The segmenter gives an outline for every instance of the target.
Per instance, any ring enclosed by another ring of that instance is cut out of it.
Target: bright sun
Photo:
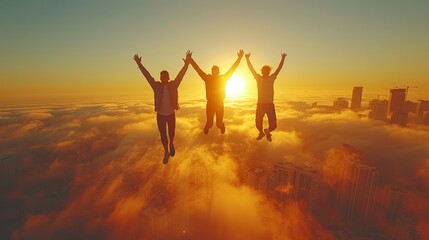
[[[236,97],[241,95],[245,87],[245,83],[243,79],[240,75],[236,74],[235,74],[231,76],[231,78],[227,81],[226,88],[226,96],[229,97]]]

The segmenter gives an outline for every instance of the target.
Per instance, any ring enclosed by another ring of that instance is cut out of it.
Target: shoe
[[[204,134],[207,135],[209,131],[209,127],[207,126],[205,126],[204,129]]]
[[[175,150],[174,145],[170,144],[170,155],[172,158],[175,154]]]
[[[266,135],[266,139],[270,142],[272,141],[271,134],[269,131],[269,129],[264,129],[265,135]]]
[[[163,164],[167,164],[170,156],[168,152],[165,152],[163,162]]]
[[[223,124],[220,129],[222,135],[223,134],[225,133],[225,124]]]
[[[266,135],[262,132],[259,132],[259,134],[257,138],[256,139],[256,140],[260,140]]]

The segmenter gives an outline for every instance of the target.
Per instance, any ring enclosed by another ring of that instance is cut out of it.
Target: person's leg
[[[213,102],[209,101],[207,101],[206,108],[206,124],[204,128],[204,133],[207,134],[208,134],[209,129],[213,126],[213,120],[215,111]]]
[[[267,106],[267,114],[269,125],[269,130],[270,132],[275,130],[277,126],[277,121],[275,108],[274,104],[271,104]]]
[[[256,108],[255,119],[256,128],[258,129],[259,133],[257,138],[255,139],[257,140],[261,140],[265,135],[263,131],[263,116],[265,115],[265,111],[264,113],[263,109],[262,105],[258,103]]]
[[[224,104],[223,100],[221,101],[219,101],[216,105],[216,124],[219,129],[220,129],[222,134],[226,133],[225,132],[225,126],[223,121],[224,111]]]
[[[165,152],[164,155],[163,163],[166,164],[168,163],[169,154],[168,149],[168,141],[166,131],[166,117],[162,115],[158,114],[157,115],[157,124],[159,132],[160,132],[161,140]]]
[[[268,141],[272,142],[271,134],[270,132],[276,129],[277,125],[276,113],[275,112],[274,104],[268,104],[266,105],[266,109],[269,125],[268,129],[266,129],[264,130]]]
[[[174,142],[175,130],[176,120],[174,112],[173,114],[169,115],[167,121],[168,127],[168,131],[170,143],[170,156],[174,156],[175,154]]]

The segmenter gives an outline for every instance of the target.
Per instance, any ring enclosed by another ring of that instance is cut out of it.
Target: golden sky
[[[284,92],[323,93],[331,92],[349,94],[353,86],[364,86],[364,93],[386,94],[391,87],[418,86],[410,90],[410,98],[426,98],[429,91],[427,65],[429,57],[429,18],[427,1],[361,1],[357,2],[331,1],[247,1],[241,0],[225,1],[188,1],[134,1],[126,3],[99,1],[1,1],[0,6],[0,27],[2,34],[0,41],[0,71],[1,77],[0,100],[36,99],[86,98],[106,96],[135,96],[151,94],[149,86],[142,77],[131,58],[136,52],[142,56],[142,61],[155,78],[159,78],[159,71],[166,69],[175,77],[182,64],[182,59],[188,49],[194,52],[194,58],[204,71],[209,72],[212,65],[219,65],[221,72],[225,72],[235,60],[236,53],[240,48],[252,53],[252,61],[256,69],[266,64],[277,67],[281,52],[289,54],[276,83],[276,90],[279,95]],[[190,67],[180,90],[185,97],[204,91],[204,84]],[[237,72],[247,81],[246,92],[254,95],[256,87],[243,58]]]

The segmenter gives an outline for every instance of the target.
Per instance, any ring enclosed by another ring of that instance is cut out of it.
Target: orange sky
[[[401,2],[363,1],[354,3],[338,1],[331,2],[253,1],[225,0],[210,3],[197,1],[164,2],[160,1],[124,3],[93,1],[84,3],[11,1],[0,3],[2,37],[0,41],[1,80],[0,101],[76,98],[90,98],[108,96],[131,96],[151,94],[149,88],[131,58],[136,53],[141,54],[143,63],[157,79],[161,70],[167,69],[173,77],[180,69],[185,52],[189,49],[194,52],[194,58],[205,71],[209,72],[212,65],[218,65],[224,73],[234,61],[238,50],[242,48],[247,52],[251,51],[253,63],[257,69],[266,64],[276,67],[280,59],[280,52],[287,52],[288,56],[276,84],[277,93],[289,92],[316,93],[341,93],[349,96],[353,86],[364,86],[364,94],[386,94],[391,87],[418,86],[410,89],[410,99],[426,98],[429,91],[426,67],[429,56],[429,29],[428,3],[424,1]],[[182,96],[191,96],[204,91],[203,83],[190,67],[181,87]],[[256,87],[244,60],[236,71],[248,82],[247,91],[253,95]]]

